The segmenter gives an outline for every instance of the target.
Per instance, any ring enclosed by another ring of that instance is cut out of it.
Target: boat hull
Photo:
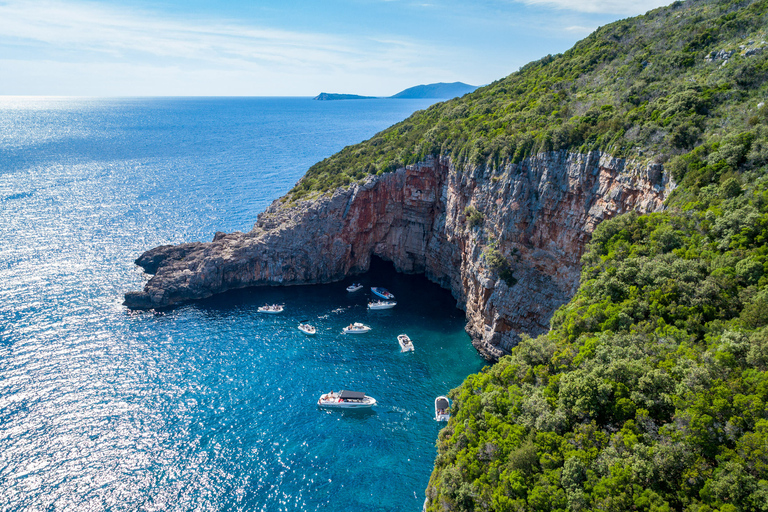
[[[382,310],[391,309],[395,307],[396,306],[396,302],[389,302],[385,303],[369,303],[368,308],[368,309],[373,310]]]
[[[330,402],[318,401],[318,406],[326,408],[341,409],[366,409],[370,408],[378,403],[374,400],[369,403],[354,403],[338,402],[334,403]]]
[[[342,332],[346,334],[360,334],[369,332],[372,328],[360,323],[355,323],[350,326],[342,328]]]
[[[371,290],[373,294],[384,299],[386,299],[390,300],[395,298],[395,296],[387,290],[383,288],[376,287],[372,287]]]
[[[260,313],[266,313],[270,315],[275,315],[278,313],[282,313],[284,309],[282,305],[276,304],[258,307],[257,311]]]
[[[435,399],[435,421],[449,421],[450,415],[447,411],[448,407],[450,407],[448,400],[445,396],[440,396]]]
[[[374,398],[366,395],[362,399],[348,400],[341,399],[336,393],[321,395],[318,401],[318,406],[326,408],[341,409],[367,409],[377,404],[377,400]]]

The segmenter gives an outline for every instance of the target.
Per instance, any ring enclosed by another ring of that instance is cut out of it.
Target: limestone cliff
[[[157,247],[141,256],[136,262],[154,275],[142,292],[127,292],[124,304],[135,309],[164,307],[238,288],[263,285],[291,285],[333,282],[368,269],[372,254],[392,262],[400,272],[423,274],[450,290],[467,316],[467,330],[477,348],[490,359],[500,356],[517,343],[519,333],[536,334],[546,330],[551,313],[572,296],[578,285],[580,257],[593,229],[602,220],[632,209],[647,212],[660,210],[672,186],[661,165],[640,166],[602,153],[574,154],[563,151],[542,154],[494,170],[484,166],[458,169],[448,158],[431,159],[316,198],[289,205],[278,199],[263,213],[250,233],[217,234],[212,242]],[[516,281],[500,279],[497,266],[489,265],[489,253],[504,256]],[[466,213],[477,211],[469,223]]]

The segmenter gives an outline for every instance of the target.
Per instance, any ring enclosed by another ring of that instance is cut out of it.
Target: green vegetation
[[[293,200],[330,190],[434,156],[450,156],[458,169],[470,165],[488,165],[495,170],[535,153],[567,149],[582,152],[597,149],[605,150],[618,157],[639,156],[663,162],[676,155],[685,154],[703,143],[715,143],[721,135],[742,131],[765,121],[766,111],[756,109],[757,102],[765,100],[768,50],[757,50],[765,46],[768,4],[764,1],[679,2],[637,18],[627,19],[602,27],[561,55],[549,56],[527,65],[507,77],[463,97],[435,105],[382,132],[366,142],[349,147],[313,166],[289,194]],[[724,66],[722,59],[704,60],[714,51],[734,52]]]
[[[385,147],[386,136],[399,137],[402,164],[429,154],[447,154],[464,163],[495,167],[541,150],[607,150],[616,155],[650,155],[672,173],[678,185],[664,212],[644,216],[631,212],[599,225],[582,260],[581,286],[574,298],[553,315],[550,332],[535,338],[525,337],[513,352],[451,392],[453,417],[438,439],[438,454],[428,490],[428,509],[461,511],[596,510],[768,511],[768,106],[758,107],[768,96],[768,52],[738,55],[762,44],[768,24],[768,2],[701,2],[680,3],[602,28],[561,56],[547,57],[470,96],[430,108],[346,154],[344,162],[353,166],[352,152]],[[500,274],[512,266],[491,243],[484,252],[487,264]],[[366,153],[376,173],[395,150]],[[727,64],[703,58],[720,49],[734,52]]]
[[[643,216],[632,212],[599,225],[583,259],[582,284],[574,299],[553,315],[551,332],[534,339],[527,338],[497,364],[470,378],[452,393],[454,418],[439,436],[439,453],[431,482],[432,510],[528,510],[662,510],[737,511],[768,510],[768,198],[768,171],[764,166],[745,172],[743,166],[720,184],[707,185],[694,197],[686,192],[672,201],[672,211]],[[765,141],[767,128],[758,129]]]
[[[471,228],[482,226],[484,222],[484,214],[472,206],[467,206],[464,211],[464,214],[466,218],[467,225]]]
[[[514,275],[511,262],[492,244],[485,247],[483,254],[489,267],[510,287],[514,286],[518,282]]]

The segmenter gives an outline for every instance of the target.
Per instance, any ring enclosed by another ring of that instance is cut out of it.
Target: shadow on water
[[[320,316],[324,314],[337,314],[350,310],[359,309],[359,313],[373,315],[377,318],[390,318],[405,310],[424,316],[447,316],[453,320],[464,318],[464,313],[456,307],[456,301],[449,291],[430,281],[422,274],[405,274],[397,272],[392,263],[372,256],[370,269],[366,273],[346,278],[336,283],[308,285],[284,286],[262,286],[229,291],[195,303],[195,307],[208,314],[227,314],[228,310],[256,309],[264,304],[284,304],[286,313],[306,311],[316,313]],[[367,311],[367,301],[381,300],[371,292],[371,287],[385,287],[396,296],[397,306],[394,310]],[[363,284],[363,289],[355,292],[347,292],[346,287],[354,282]]]
[[[181,380],[191,392],[187,398],[192,432],[211,441],[197,451],[214,458],[212,446],[229,449],[218,463],[230,468],[230,461],[237,461],[237,472],[249,475],[241,493],[243,509],[262,509],[264,504],[273,504],[273,491],[302,497],[301,510],[418,510],[433,466],[435,437],[442,426],[434,422],[434,399],[460,384],[469,374],[480,370],[483,364],[464,330],[465,318],[450,293],[421,275],[400,274],[391,263],[374,258],[369,271],[331,284],[281,287],[257,287],[233,291],[179,308],[163,316],[141,319],[166,332],[168,341],[161,348],[179,362],[166,365],[186,371]],[[339,410],[317,407],[317,399],[324,393],[345,389],[364,392],[378,401],[376,407],[363,410]],[[396,296],[397,307],[384,311],[368,311],[367,302],[375,300],[370,287],[385,287]],[[363,322],[372,329],[364,334],[341,334],[341,329],[353,322]],[[415,352],[402,353],[396,337],[405,332],[414,341]],[[283,313],[270,315],[256,311],[263,304],[285,304]],[[307,321],[317,328],[317,334],[309,337],[297,329],[299,322]],[[345,290],[354,281],[365,287],[353,293]]]

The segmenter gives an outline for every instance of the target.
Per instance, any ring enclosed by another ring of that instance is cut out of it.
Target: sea
[[[311,165],[427,107],[433,100],[386,100],[313,101],[309,98],[76,98],[0,97],[0,511],[189,511],[420,511],[434,462],[438,432],[446,425],[434,420],[434,401],[484,366],[464,330],[465,318],[450,293],[421,276],[397,274],[390,263],[375,259],[368,273],[327,285],[242,289],[166,311],[132,312],[121,305],[125,291],[140,289],[148,278],[133,262],[143,251],[164,244],[211,240],[216,231],[250,231],[259,213],[293,186]],[[323,410],[316,405],[320,394],[343,389],[366,392],[379,402],[366,412]],[[371,286],[384,286],[397,295],[394,310],[367,311]],[[340,329],[357,320],[373,327],[368,334],[344,335]],[[256,310],[267,302],[285,304],[283,313],[265,316]],[[402,354],[395,336],[408,333],[416,351]],[[296,328],[304,320],[316,326],[319,333],[309,337]],[[366,287],[352,294],[344,290],[354,279]]]

